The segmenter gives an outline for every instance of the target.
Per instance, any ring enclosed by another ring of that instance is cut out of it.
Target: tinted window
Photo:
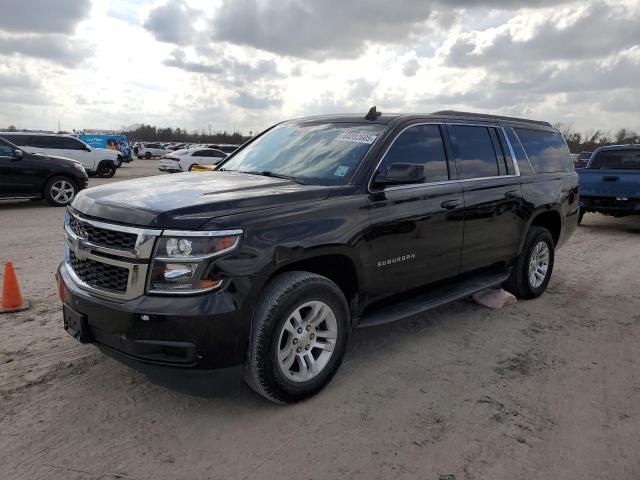
[[[554,132],[517,128],[515,130],[527,154],[535,172],[540,173],[563,172],[569,172],[574,170],[573,163],[567,146],[561,134]]]
[[[85,145],[81,142],[73,138],[69,137],[62,137],[62,142],[64,146],[65,149],[72,150],[83,150],[85,149]]]
[[[27,143],[28,136],[23,134],[16,134],[10,133],[8,134],[0,134],[0,138],[1,137],[12,143],[19,146],[26,145]]]
[[[30,141],[29,139],[30,146],[41,148],[60,149],[65,149],[65,137],[47,136],[30,136]]]
[[[464,126],[453,125],[448,127],[453,146],[460,179],[465,179],[498,176],[499,172],[496,154],[488,127]]]
[[[384,174],[392,164],[398,163],[409,164],[419,164],[423,165],[426,182],[449,180],[446,156],[440,130],[437,125],[417,125],[407,129],[396,139],[387,153],[378,171]]]
[[[632,170],[640,170],[640,148],[639,150],[603,151],[597,154],[591,164],[590,169]]]
[[[505,129],[509,141],[516,157],[521,176],[522,175],[531,175],[533,172],[530,164],[527,158],[523,147],[515,133],[512,128],[507,128]]]
[[[210,150],[200,150],[202,151],[197,151],[192,154],[192,156],[205,157],[211,157],[215,156],[213,154],[214,152]]]
[[[10,145],[0,141],[0,156],[11,157],[13,157],[14,153],[13,154],[13,149]]]

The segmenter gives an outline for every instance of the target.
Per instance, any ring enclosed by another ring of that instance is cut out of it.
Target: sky
[[[640,0],[591,1],[535,0],[57,0],[0,0],[0,129],[10,125],[32,129],[116,129],[138,123],[203,130],[256,133],[281,120],[308,115],[366,111],[374,104],[383,112],[429,112],[450,109],[525,117],[559,123],[581,130],[629,128],[640,129]]]

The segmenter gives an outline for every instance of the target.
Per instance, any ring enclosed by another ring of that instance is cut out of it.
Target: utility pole
[[[60,121],[58,121],[58,132],[62,131],[61,130],[60,125]]]

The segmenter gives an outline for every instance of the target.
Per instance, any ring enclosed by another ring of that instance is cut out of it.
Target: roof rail
[[[484,118],[496,120],[500,120],[517,122],[533,124],[542,126],[553,127],[549,122],[526,119],[522,118],[494,115],[478,113],[457,111],[451,110],[444,110],[442,111],[438,111],[433,113],[433,115],[457,116],[461,116],[473,118]]]

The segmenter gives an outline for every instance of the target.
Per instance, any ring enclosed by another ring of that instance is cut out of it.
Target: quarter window
[[[499,176],[500,172],[498,166],[498,161],[490,133],[489,128],[481,126],[469,126],[453,125],[448,127],[453,146],[459,177],[462,179],[468,179]]]
[[[419,164],[423,165],[426,182],[445,181],[449,179],[446,155],[439,127],[438,125],[417,125],[407,129],[398,136],[388,151],[379,169],[380,173],[385,173],[392,164],[400,163],[407,164]]]
[[[561,134],[557,132],[549,131],[520,128],[516,128],[515,131],[521,141],[523,146],[536,173],[570,172],[574,170],[573,163],[567,146]]]

